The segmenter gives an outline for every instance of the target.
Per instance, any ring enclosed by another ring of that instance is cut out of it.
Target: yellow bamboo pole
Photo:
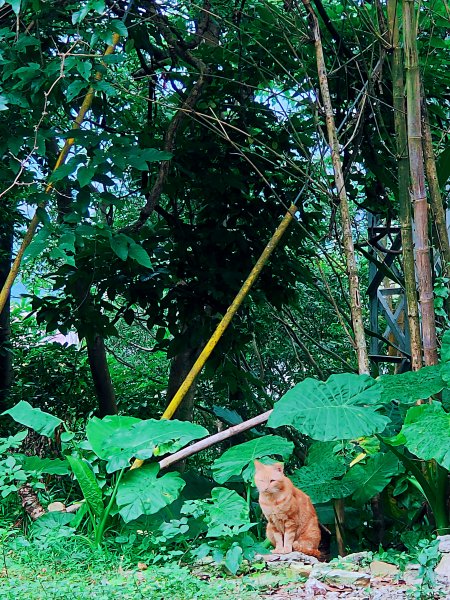
[[[173,415],[180,404],[197,376],[200,372],[236,313],[242,303],[288,227],[294,216],[297,209],[295,205],[291,205],[283,219],[265,248],[225,314],[186,377],[184,381],[170,402],[162,416],[161,419],[170,419]],[[136,458],[131,467],[131,469],[139,468],[144,462]]]
[[[30,245],[39,222],[38,212],[36,211],[29,225],[2,289],[0,293],[0,314],[5,306],[13,284],[19,272],[23,256],[26,248]],[[90,86],[72,126],[72,129],[78,129],[82,123],[87,112],[90,108],[95,94],[94,86]],[[75,142],[75,138],[68,138],[60,152],[53,169],[52,174],[63,164],[68,154],[70,149]],[[104,56],[112,54],[119,41],[120,37],[117,33],[113,34],[112,43],[105,49]],[[49,182],[44,192],[48,194],[53,188],[53,184]],[[103,75],[97,70],[95,77],[96,81],[100,81]],[[38,207],[43,208],[44,204],[42,202]]]

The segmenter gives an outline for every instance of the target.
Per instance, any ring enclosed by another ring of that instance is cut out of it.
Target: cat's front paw
[[[284,548],[282,547],[276,546],[271,552],[271,553],[276,554],[283,554],[284,552]]]

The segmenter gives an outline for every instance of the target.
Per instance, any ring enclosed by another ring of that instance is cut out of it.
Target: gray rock
[[[439,563],[435,569],[435,573],[437,577],[438,582],[450,585],[450,553],[444,553]]]
[[[439,541],[439,551],[442,553],[450,553],[450,534],[448,535],[444,535],[436,537]]]
[[[372,576],[377,577],[392,577],[399,574],[399,570],[397,566],[386,562],[376,560],[371,562],[370,567],[370,572]]]
[[[397,586],[384,586],[372,590],[370,596],[371,600],[405,600],[407,597],[407,593],[406,588]]]
[[[343,560],[347,562],[351,562],[359,565],[360,564],[364,561],[368,561],[370,559],[371,553],[367,551],[361,551],[363,552],[358,552],[349,554],[345,556]]]
[[[300,552],[294,552],[286,554],[276,554],[272,553],[268,554],[258,554],[253,558],[257,561],[261,560],[265,562],[274,562],[278,561],[290,563],[290,562],[297,561],[302,562],[308,564],[315,564],[319,562],[316,557],[310,556]]]
[[[310,576],[330,584],[351,587],[355,586],[360,587],[364,587],[369,585],[371,580],[371,574],[357,571],[352,571],[341,569],[336,569],[324,564],[318,564],[314,565]]]

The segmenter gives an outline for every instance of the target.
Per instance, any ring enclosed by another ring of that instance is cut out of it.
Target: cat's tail
[[[318,550],[311,548],[307,545],[306,545],[301,542],[294,542],[293,545],[293,550],[296,551],[301,552],[304,554],[318,558],[320,561],[323,557],[322,553]]]

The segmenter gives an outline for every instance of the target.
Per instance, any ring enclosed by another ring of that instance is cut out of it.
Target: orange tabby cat
[[[309,496],[294,486],[290,479],[284,475],[283,464],[279,463],[265,465],[255,459],[255,482],[259,492],[259,503],[268,523],[266,533],[267,537],[275,547],[271,552],[282,554],[298,551],[320,558],[321,554],[318,549],[321,537],[317,515]]]

